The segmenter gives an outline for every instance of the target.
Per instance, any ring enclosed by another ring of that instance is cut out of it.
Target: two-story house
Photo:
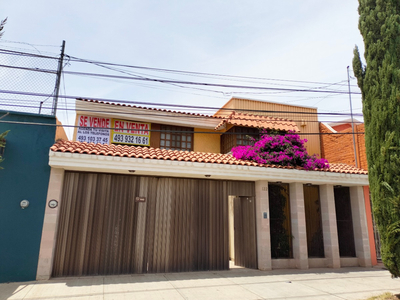
[[[44,279],[54,276],[74,276],[104,274],[146,273],[229,269],[230,264],[263,270],[282,268],[295,268],[304,269],[321,267],[372,266],[365,202],[364,186],[368,185],[368,176],[365,170],[342,164],[331,164],[329,169],[308,171],[299,168],[259,164],[249,161],[238,160],[229,154],[233,146],[249,144],[249,136],[257,136],[262,129],[298,132],[308,139],[307,148],[310,153],[320,153],[317,112],[315,108],[284,105],[245,99],[233,98],[213,116],[78,99],[76,103],[76,125],[73,141],[60,141],[51,147],[49,157],[51,172],[43,230],[37,278]]]

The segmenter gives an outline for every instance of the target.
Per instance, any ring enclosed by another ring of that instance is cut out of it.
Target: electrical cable
[[[112,63],[79,58],[74,56],[68,55],[71,59],[71,61],[78,62],[95,64],[99,66],[101,65],[116,66],[129,68],[142,69],[152,71],[174,73],[186,75],[195,75],[221,77],[233,78],[242,79],[248,79],[266,81],[276,81],[287,82],[302,83],[313,84],[332,85],[336,85],[339,83],[331,83],[311,81],[294,80],[284,79],[267,78],[259,77],[244,76],[221,74],[200,72],[186,71],[170,69],[157,68],[142,66],[123,64]],[[54,59],[59,60],[58,55],[52,56],[39,55],[28,52],[15,51],[6,49],[0,49],[0,53],[7,54],[45,58]],[[22,42],[8,41],[1,41],[6,42],[24,44],[31,46],[56,47],[60,47],[55,45],[39,45]],[[352,85],[353,87],[357,87],[357,85]],[[21,50],[27,50],[26,48]]]
[[[130,80],[134,80],[156,82],[162,83],[181,84],[200,86],[220,87],[225,88],[247,89],[264,90],[280,91],[301,92],[328,93],[339,94],[348,94],[350,93],[345,91],[331,90],[307,89],[299,89],[281,88],[273,87],[251,86],[238,85],[220,84],[201,82],[187,81],[169,80],[152,78],[142,77],[125,76],[104,74],[83,72],[63,71],[64,74],[86,76],[98,77],[113,78]],[[15,66],[0,65],[1,67],[31,71],[49,73],[56,74],[56,71],[36,68],[17,67]],[[360,94],[362,93],[356,92],[351,92],[351,94]]]
[[[176,113],[176,115],[162,115],[163,117],[167,117],[176,119],[182,118],[205,119],[212,119],[213,117],[209,115],[188,114],[182,113]],[[274,117],[270,117],[290,121],[301,123],[299,122],[316,123],[341,123],[344,121],[330,120],[326,120],[322,121],[316,120],[309,120],[288,118]],[[157,117],[161,115],[158,113],[136,113],[124,113],[124,115],[140,116]],[[237,117],[233,120],[246,121],[259,121],[259,118],[255,117],[254,119],[251,115],[249,116]],[[111,111],[97,110],[89,110],[83,109],[78,112],[95,113],[102,113],[111,114],[116,112]],[[33,108],[37,109],[37,106],[33,106],[12,104],[4,104],[2,105],[8,107],[29,108]],[[66,114],[70,111],[77,111],[72,108],[62,107],[58,107],[58,110],[67,112]],[[229,120],[229,115],[226,117],[214,118],[221,121],[225,120]],[[49,110],[53,107],[42,106],[41,108],[44,110]],[[363,122],[355,121],[354,120],[355,125]],[[351,124],[350,120],[349,122],[345,122]],[[165,113],[169,113],[166,110]],[[69,123],[68,119],[66,123]]]
[[[226,77],[242,79],[251,79],[271,81],[295,82],[300,83],[322,84],[327,85],[331,85],[332,83],[319,82],[309,81],[294,80],[280,79],[267,78],[257,77],[244,76],[230,75],[223,74],[207,73],[188,71],[176,70],[170,69],[156,68],[143,66],[139,66],[123,64],[111,63],[79,58],[71,55],[70,56],[73,62],[74,61],[88,63],[93,63],[97,64],[117,66],[124,67],[149,70],[154,71],[158,71],[183,74],[204,75],[220,77]]]
[[[249,133],[243,132],[238,133],[236,132],[221,132],[199,131],[190,131],[170,130],[142,129],[134,129],[137,131],[161,132],[180,133],[206,134],[217,134],[222,135],[220,134],[237,135],[254,135],[254,132],[247,132]],[[53,126],[53,127],[82,128],[99,129],[99,127],[93,127],[87,126],[83,127],[76,125],[70,125],[52,124],[44,123],[30,122],[12,121],[0,120],[0,123],[16,124],[23,125]],[[297,132],[293,134],[304,135],[344,135],[353,134],[352,132],[348,132],[344,133],[341,132],[325,133],[320,132],[316,133],[305,133]],[[108,130],[121,130],[121,128],[102,128]],[[365,134],[365,132],[354,132],[354,134]]]
[[[110,99],[97,98],[96,100],[87,100],[95,102],[100,102],[100,104],[113,105],[110,103],[106,103],[108,102],[122,103],[139,104],[154,106],[178,107],[185,108],[205,109],[218,110],[224,110],[231,111],[234,109],[226,108],[222,107],[222,108],[215,107],[195,106],[176,104],[168,104],[149,102],[129,101]],[[0,93],[11,94],[24,95],[42,97],[46,97],[50,94],[37,93],[33,93],[17,91],[0,90]],[[278,111],[266,110],[244,109],[235,109],[235,111],[259,112],[268,113],[283,113],[287,115],[288,111]],[[292,114],[318,115],[338,115],[336,116],[345,115],[349,114],[335,113],[329,113],[307,112],[289,112]],[[84,101],[85,97],[76,96],[60,95],[62,97]],[[141,107],[132,107],[135,108],[143,108]],[[106,102],[102,104],[101,102]]]

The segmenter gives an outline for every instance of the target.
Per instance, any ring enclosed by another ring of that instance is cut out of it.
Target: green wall
[[[8,129],[10,131],[6,138],[6,146],[4,154],[4,161],[0,164],[4,169],[0,170],[0,282],[10,282],[35,280],[37,268],[42,229],[50,171],[48,163],[49,155],[49,149],[54,142],[56,126],[32,125],[5,123],[1,121],[28,122],[47,124],[56,124],[56,119],[52,117],[33,114],[11,112],[0,120],[0,134]],[[24,199],[28,200],[30,204],[28,208],[21,210],[20,201]],[[8,112],[0,110],[0,118]]]

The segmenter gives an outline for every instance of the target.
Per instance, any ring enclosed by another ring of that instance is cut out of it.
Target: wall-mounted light
[[[335,185],[334,188],[341,188],[343,186],[341,185]]]
[[[212,176],[208,174],[204,176],[208,178]]]
[[[306,183],[305,185],[308,187],[312,186],[312,183]]]
[[[281,184],[283,182],[281,181],[276,181],[277,184]]]
[[[20,203],[21,208],[24,209],[28,207],[29,205],[29,201],[27,200],[22,200]]]
[[[135,170],[127,170],[131,173],[135,173],[137,171]]]

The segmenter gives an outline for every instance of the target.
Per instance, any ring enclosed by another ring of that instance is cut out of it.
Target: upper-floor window
[[[193,128],[174,126],[165,125],[161,125],[160,142],[160,148],[163,149],[177,150],[192,151],[193,149]]]
[[[245,127],[234,127],[230,129],[227,132],[221,136],[221,152],[224,153],[229,153],[232,149],[233,147],[241,145],[247,145],[251,144],[252,140],[252,138],[256,138],[256,140],[259,136],[259,129],[255,128]]]

